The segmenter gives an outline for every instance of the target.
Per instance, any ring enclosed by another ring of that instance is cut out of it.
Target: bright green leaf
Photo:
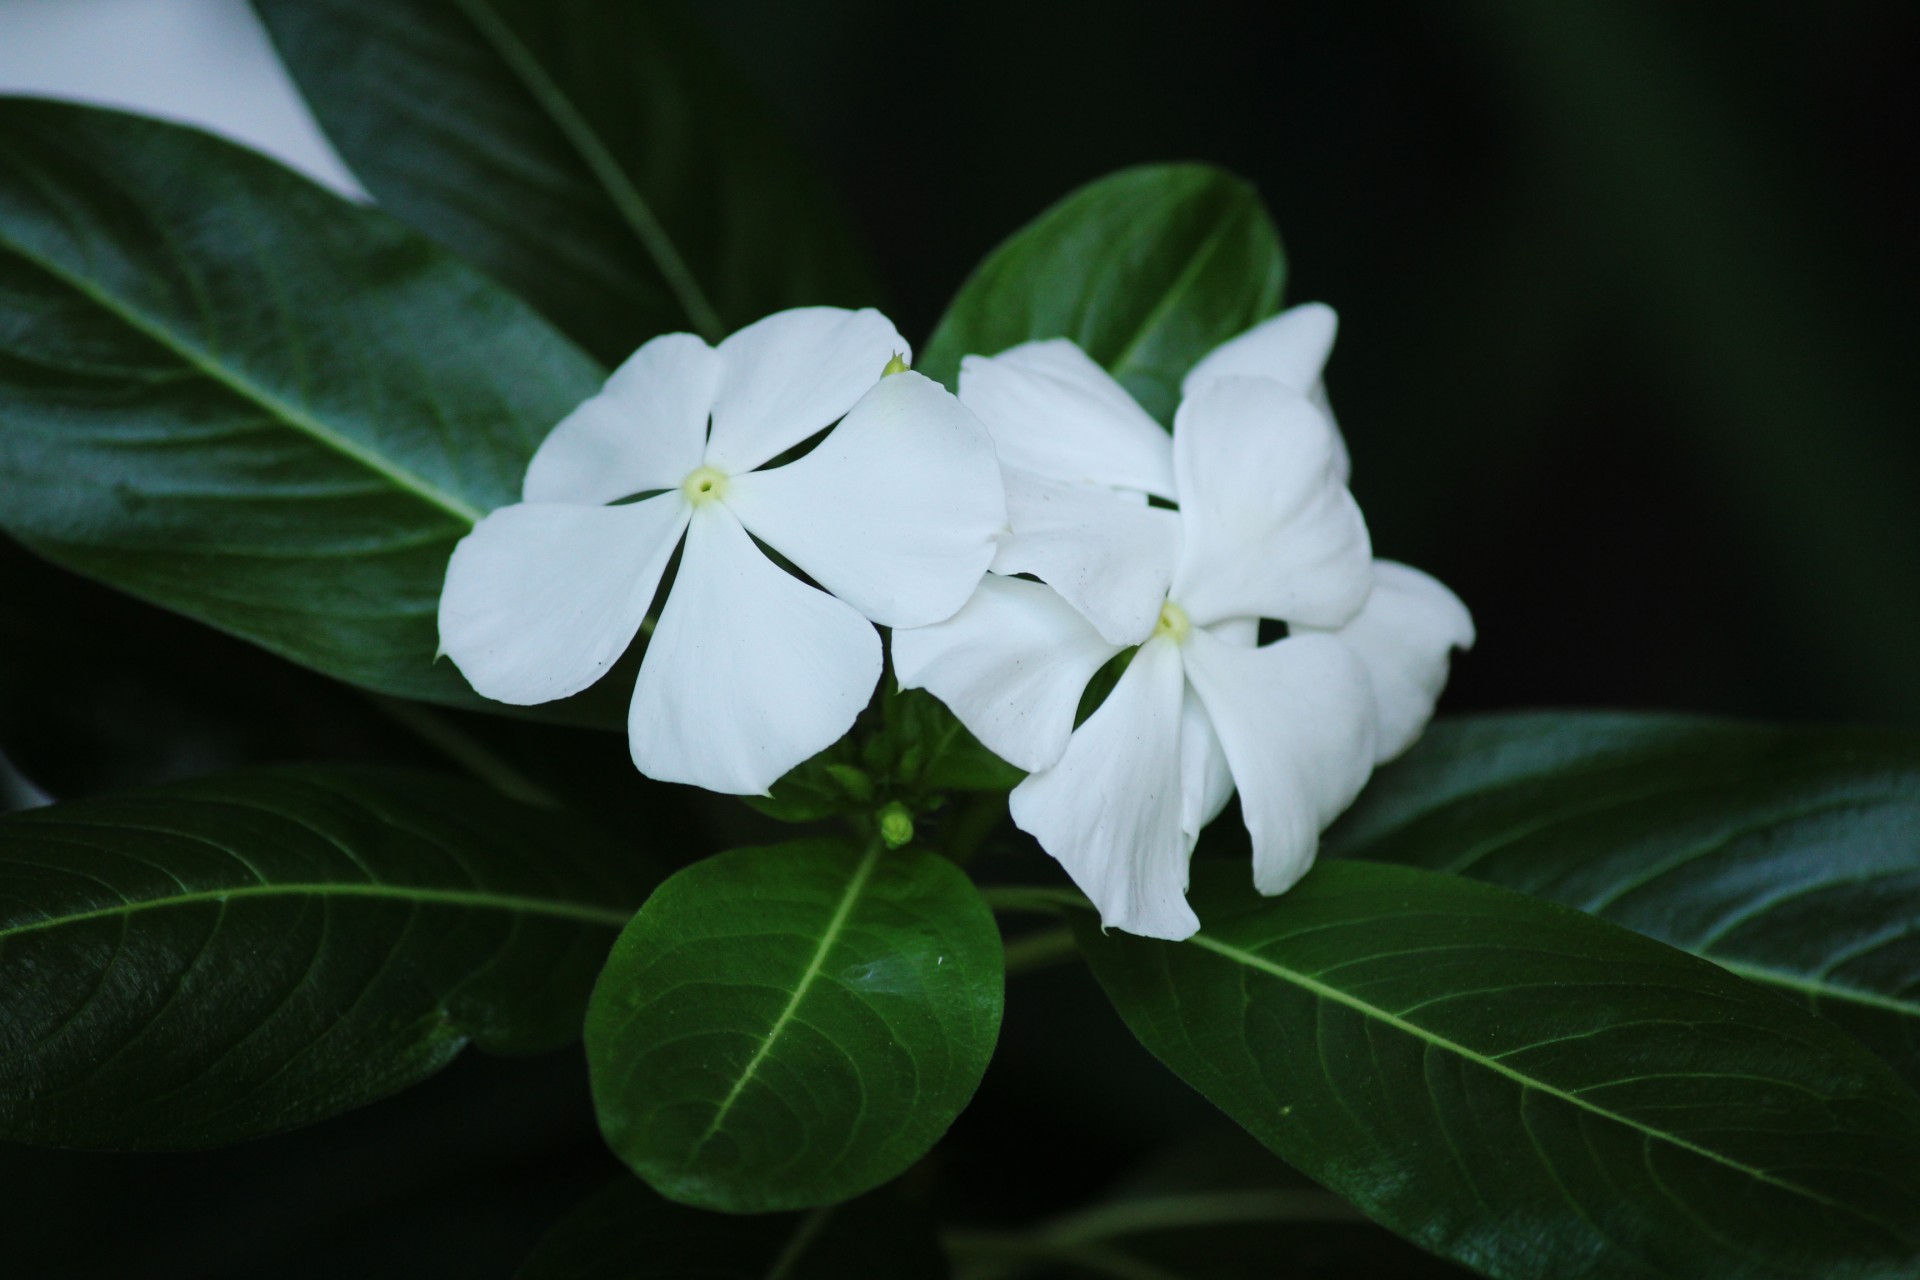
[[[527,459],[552,425],[599,386],[601,371],[536,315],[500,288],[378,212],[353,206],[247,150],[183,128],[88,108],[11,99],[0,103],[0,526],[42,555],[81,573],[239,635],[325,673],[398,695],[480,705],[451,664],[435,661],[437,600],[451,547],[487,509],[516,500]]]
[[[1237,861],[1198,861],[1192,898],[1204,930],[1186,944],[1102,933],[1092,913],[1075,910],[1075,925],[1097,978],[1143,1044],[1280,1156],[1419,1245],[1493,1276],[1514,1279],[1879,1277],[1909,1274],[1920,1249],[1920,1098],[1830,1024],[1708,963],[1584,914],[1460,877],[1356,861],[1326,862],[1281,898],[1259,899]]]
[[[1437,724],[1411,756],[1383,772],[1334,835],[1339,851],[1472,876],[1585,910],[1708,959],[1813,1007],[1889,1060],[1913,1084],[1920,1078],[1920,735],[1890,731],[1767,727],[1666,717],[1559,713],[1492,717]]]
[[[579,1034],[588,990],[614,936],[645,893],[644,865],[634,850],[612,847],[560,814],[503,801],[477,784],[426,774],[288,767],[37,809],[0,819],[0,1136],[72,1147],[169,1150],[225,1143],[293,1127],[369,1102],[431,1075],[472,1042],[493,1051],[528,1052],[562,1046]]]
[[[834,196],[686,10],[672,3],[551,3],[547,0],[255,0],[277,46],[345,161],[385,208],[493,273],[610,365],[659,332],[693,330],[712,340],[771,311],[797,305],[869,303],[876,293],[872,278]]]
[[[802,1280],[940,1280],[948,1274],[947,1264],[925,1213],[884,1193],[814,1212],[744,1217],[703,1212],[664,1200],[635,1179],[624,1178],[606,1187],[552,1228],[516,1275],[516,1280]]]
[[[1246,182],[1200,164],[1126,169],[1074,191],[993,250],[956,295],[917,364],[921,371],[954,386],[964,354],[991,355],[1028,340],[1069,337],[1109,370],[1154,416],[1170,421],[1183,375],[1209,350],[1276,311],[1286,272],[1279,238],[1257,194]]]
[[[743,1213],[802,1208],[849,1198],[888,1180],[926,1153],[968,1102],[992,1054],[1003,1004],[1003,949],[991,914],[965,875],[949,861],[918,849],[860,849],[844,841],[820,840],[729,852],[696,864],[665,881],[621,936],[594,993],[587,1020],[587,1049],[601,1126],[614,1150],[658,1191],[688,1204]]]

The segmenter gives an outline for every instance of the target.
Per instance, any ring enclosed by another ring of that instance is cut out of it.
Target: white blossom
[[[949,392],[914,372],[881,373],[908,346],[880,313],[819,307],[775,313],[712,347],[689,333],[650,340],[550,434],[529,463],[521,502],[488,514],[454,551],[438,611],[442,648],[483,696],[522,706],[566,697],[596,682],[634,641],[684,533],[680,565],[642,659],[628,720],[635,765],[648,776],[735,794],[762,794],[788,770],[841,737],[867,702],[883,667],[875,623],[910,628],[946,619],[973,593],[1007,524],[1002,487],[986,430]],[[795,461],[766,465],[838,421],[838,426]],[[765,555],[757,538],[825,589],[804,582]]]
[[[1471,617],[1448,589],[1415,569],[1373,558],[1364,521],[1346,486],[1348,456],[1328,410],[1320,374],[1334,335],[1333,312],[1318,305],[1294,308],[1214,351],[1187,377],[1171,438],[1094,362],[1067,340],[1040,341],[963,362],[961,397],[993,434],[1007,484],[1010,527],[978,592],[949,621],[893,634],[894,667],[903,687],[923,687],[942,699],[982,742],[1030,774],[1011,795],[1012,817],[1064,866],[1110,926],[1153,937],[1184,939],[1200,926],[1185,900],[1188,862],[1199,834],[1237,790],[1252,842],[1255,886],[1268,895],[1287,890],[1311,866],[1321,830],[1353,800],[1376,765],[1410,746],[1432,714],[1453,649],[1473,643]],[[1133,653],[1112,692],[1076,730],[1074,716],[1092,675],[1127,649]],[[1287,623],[1285,638],[1257,645],[1260,619]]]

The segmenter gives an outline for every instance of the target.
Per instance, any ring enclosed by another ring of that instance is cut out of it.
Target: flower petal
[[[843,736],[868,701],[882,669],[879,635],[854,608],[801,582],[769,561],[722,503],[707,503],[694,511],[679,572],[641,665],[629,718],[629,739],[635,764],[647,777],[733,794],[763,794],[786,772]]]
[[[1066,748],[1079,702],[1092,675],[1119,651],[1119,646],[1104,641],[1077,611],[1047,585],[989,574],[972,597],[953,617],[931,626],[892,632],[893,668],[901,688],[924,688],[941,700],[984,745],[1011,764],[1030,772],[1053,766]]]
[[[967,356],[961,364],[960,400],[986,423],[1003,463],[1060,483],[1118,486],[1170,498],[1174,492],[1171,447],[1166,433],[1106,371],[1066,338],[1025,343],[993,357]]]
[[[1268,377],[1306,395],[1335,425],[1336,473],[1344,484],[1350,474],[1350,460],[1326,394],[1323,372],[1337,333],[1338,321],[1333,309],[1321,303],[1307,303],[1292,307],[1214,349],[1183,379],[1182,396],[1190,399],[1209,381],[1222,376]]]
[[[1360,613],[1344,627],[1329,634],[1348,645],[1369,672],[1378,726],[1377,763],[1392,759],[1410,747],[1425,728],[1447,679],[1452,648],[1471,649],[1476,634],[1470,613],[1454,593],[1425,573],[1393,561],[1375,560],[1373,589]]]
[[[1224,750],[1198,697],[1190,687],[1185,691],[1181,715],[1180,743],[1181,785],[1181,830],[1191,850],[1202,831],[1222,810],[1234,793],[1234,785]]]
[[[1333,429],[1300,393],[1267,379],[1220,377],[1207,382],[1177,413],[1174,444],[1183,533],[1182,557],[1171,595],[1198,624],[1235,616],[1272,618],[1296,624],[1329,628],[1341,626],[1358,612],[1370,587],[1371,548],[1359,507],[1333,473]]]
[[[705,461],[732,475],[747,472],[830,425],[845,414],[878,381],[893,355],[909,356],[910,348],[887,318],[871,308],[855,311],[831,307],[805,307],[774,313],[738,331],[722,342],[717,350],[724,364]]]
[[[1030,573],[1053,587],[1094,625],[1105,639],[1121,645],[1140,643],[1152,632],[1168,590],[1179,549],[1180,523],[1177,512],[1148,506],[1139,496],[1091,485],[1066,485],[1008,466],[1004,473],[1010,533],[1002,539],[991,566],[999,574]]]
[[[829,591],[886,626],[920,627],[952,616],[973,593],[992,559],[1007,521],[1005,495],[991,441],[977,419],[941,386],[913,372],[882,378],[816,448],[788,466],[733,477],[726,501],[741,522]]]
[[[1272,895],[1289,889],[1312,864],[1320,832],[1354,800],[1372,771],[1376,733],[1366,670],[1352,651],[1339,641],[1326,635],[1296,635],[1259,648],[1240,648],[1197,628],[1184,645],[1187,673],[1223,746],[1252,840],[1254,881],[1261,893]]]
[[[566,697],[591,685],[623,654],[641,625],[689,515],[677,490],[629,506],[603,507],[545,503],[514,504],[491,512],[454,548],[439,605],[440,646],[481,695],[509,704],[530,705]]]
[[[680,333],[659,336],[644,344],[609,377],[602,391],[576,408],[554,428],[531,459],[522,489],[525,501],[601,504],[646,491],[672,489],[701,464],[706,445],[707,424],[721,375],[720,357],[696,335]]]
[[[1190,845],[1181,829],[1180,725],[1184,684],[1180,651],[1169,639],[1156,638],[1140,648],[1109,697],[1072,735],[1057,765],[1027,778],[1011,792],[1010,807],[1015,824],[1035,836],[1100,910],[1103,925],[1144,936],[1178,940],[1192,935],[1200,924],[1185,900]]]

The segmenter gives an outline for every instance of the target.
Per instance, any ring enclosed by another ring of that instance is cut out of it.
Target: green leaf
[[[927,1152],[968,1102],[991,1056],[1002,1011],[1003,968],[1000,938],[990,912],[963,873],[949,861],[917,849],[862,851],[844,841],[818,840],[722,853],[665,881],[620,937],[588,1007],[586,1043],[601,1128],[615,1151],[661,1193],[685,1203],[743,1213],[802,1208],[846,1199],[890,1179]]]
[[[835,197],[686,10],[669,2],[552,4],[547,0],[255,0],[280,52],[346,162],[384,207],[494,274],[611,365],[656,333],[691,329],[712,340],[771,311],[797,305],[869,303],[877,290]]]
[[[1283,1158],[1415,1243],[1495,1277],[1573,1279],[1907,1275],[1920,1251],[1920,1101],[1881,1063],[1826,1022],[1706,962],[1578,912],[1455,876],[1357,861],[1326,862],[1281,898],[1255,896],[1241,862],[1198,860],[1192,898],[1204,930],[1187,944],[1102,934],[1092,914],[1075,910],[1075,925],[1096,976],[1130,1027],[1154,1054]]]
[[[644,895],[643,865],[631,851],[611,847],[560,814],[511,803],[468,781],[397,772],[289,767],[20,812],[0,821],[0,1137],[73,1147],[176,1150],[230,1142],[298,1126],[379,1098],[433,1074],[471,1041],[491,1051],[528,1052],[563,1046],[579,1034],[589,987],[617,931]]]
[[[1184,374],[1209,350],[1273,313],[1279,307],[1286,263],[1270,218],[1252,187],[1229,174],[1202,165],[1161,165],[1124,170],[1073,191],[992,251],[953,299],[916,367],[955,386],[962,355],[993,354],[1032,339],[1069,337],[1109,371],[1158,419],[1170,421]]]
[[[1340,852],[1464,874],[1579,908],[1701,956],[1805,1004],[1836,1022],[1920,1085],[1920,735],[1890,731],[1768,727],[1667,717],[1560,713],[1492,717],[1437,724],[1409,757],[1385,770],[1333,836]]]
[[[943,1280],[949,1271],[926,1214],[884,1193],[815,1212],[744,1217],[703,1212],[664,1200],[635,1179],[624,1178],[604,1188],[552,1229],[516,1274],[516,1280],[867,1280]]]
[[[601,371],[515,298],[378,212],[351,205],[253,153],[187,129],[86,107],[0,100],[0,526],[46,558],[349,681],[403,696],[483,705],[448,662],[435,664],[437,599],[451,547],[487,509],[516,500],[527,459],[553,423],[598,387]]]

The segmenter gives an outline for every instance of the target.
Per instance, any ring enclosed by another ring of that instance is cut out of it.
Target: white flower
[[[551,433],[530,461],[521,503],[492,512],[455,548],[439,607],[441,646],[480,694],[522,706],[565,697],[591,685],[621,656],[639,630],[684,531],[680,566],[642,660],[628,721],[633,761],[648,776],[735,794],[762,794],[789,769],[840,738],[867,702],[883,667],[875,623],[907,628],[946,619],[974,592],[1007,519],[991,442],[980,423],[940,386],[910,371],[880,376],[906,344],[878,312],[809,307],[771,315],[712,347],[689,333],[650,340]],[[838,420],[840,424],[795,462],[760,469]],[[786,571],[755,546],[756,537],[808,575],[822,591]]]
[[[992,432],[1007,480],[1011,528],[977,594],[948,622],[893,634],[894,666],[902,685],[932,691],[989,747],[1030,774],[1011,795],[1012,816],[1054,856],[1101,911],[1104,924],[1147,936],[1183,939],[1199,927],[1185,900],[1188,862],[1199,833],[1238,788],[1253,847],[1255,885],[1265,894],[1283,893],[1312,865],[1320,831],[1353,800],[1376,764],[1407,748],[1425,725],[1446,678],[1449,651],[1474,639],[1468,612],[1442,584],[1403,565],[1373,560],[1365,524],[1346,487],[1346,453],[1324,403],[1320,372],[1333,337],[1333,312],[1316,305],[1291,310],[1216,350],[1187,377],[1171,440],[1089,357],[1063,339],[964,361],[960,396]],[[1076,730],[1073,718],[1090,678],[1118,652],[1139,646],[1106,701]],[[1288,623],[1286,638],[1256,645],[1261,618]]]

